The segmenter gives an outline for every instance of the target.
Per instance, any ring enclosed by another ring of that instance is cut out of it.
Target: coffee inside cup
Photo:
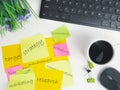
[[[98,64],[104,64],[110,61],[113,56],[113,48],[111,44],[106,41],[100,40],[95,42],[90,46],[89,51],[89,56],[92,61]]]

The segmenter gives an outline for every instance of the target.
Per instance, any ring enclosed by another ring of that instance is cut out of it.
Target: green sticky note
[[[11,75],[11,77],[9,78],[11,78],[9,82],[8,89],[9,90],[35,90],[35,75],[30,73],[31,74],[19,74]]]
[[[45,35],[39,34],[36,35],[22,39],[20,41],[22,55],[23,63],[31,62],[31,61],[45,58],[49,57],[48,49],[46,43],[44,36]]]
[[[32,69],[33,68],[28,68],[20,70],[19,70],[15,73],[18,74],[23,74],[34,73]]]
[[[69,31],[66,26],[67,25],[64,25],[51,32],[52,36],[56,43],[57,42],[64,40],[69,37],[71,36]]]
[[[94,66],[92,62],[88,61],[88,64],[90,69],[94,68]]]
[[[88,78],[87,81],[89,83],[94,83],[95,81],[95,79],[93,78]]]

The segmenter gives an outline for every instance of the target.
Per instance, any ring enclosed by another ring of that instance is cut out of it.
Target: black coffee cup
[[[112,45],[108,42],[104,40],[99,40],[94,42],[89,46],[88,51],[88,55],[91,61],[92,60],[94,63],[99,64],[106,64],[107,63],[112,59],[114,52]]]

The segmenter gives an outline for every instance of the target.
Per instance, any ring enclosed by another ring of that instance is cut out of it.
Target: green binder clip
[[[89,83],[95,83],[95,79],[93,78],[88,78],[87,81]]]
[[[93,69],[94,67],[93,63],[89,61],[88,60],[88,65],[90,69]]]

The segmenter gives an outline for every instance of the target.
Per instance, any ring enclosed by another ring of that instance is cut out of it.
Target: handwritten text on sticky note
[[[51,70],[47,69],[44,67],[39,67],[39,65],[35,66],[33,68],[36,75],[37,80],[36,83],[36,89],[34,90],[61,90],[63,76],[63,72],[61,71]]]
[[[11,80],[9,81],[8,90],[35,90],[35,75],[31,73],[29,74],[18,74],[10,76]]]
[[[63,77],[63,81],[62,86],[64,87],[65,86],[69,86],[73,85],[74,81],[73,80],[72,68],[70,62],[69,61],[61,60],[63,61],[51,62],[46,64],[46,67],[50,69],[63,71],[64,73]]]
[[[23,63],[30,62],[34,60],[45,58],[49,56],[48,50],[46,44],[44,36],[42,34],[39,34],[26,38],[20,40],[21,47],[23,60]]]
[[[22,64],[22,58],[21,53],[20,44],[14,44],[16,45],[3,46],[2,49],[2,53],[4,65],[5,70],[7,68],[8,68],[20,65]]]

